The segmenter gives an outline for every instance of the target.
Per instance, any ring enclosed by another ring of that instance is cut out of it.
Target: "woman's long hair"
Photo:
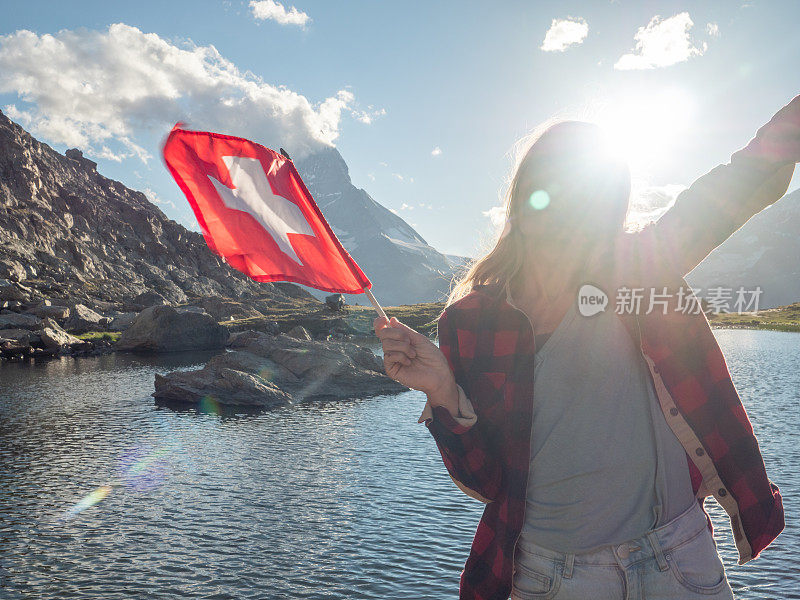
[[[605,132],[595,123],[559,118],[554,118],[544,122],[515,144],[513,174],[504,196],[505,227],[491,250],[471,264],[462,277],[457,280],[448,297],[447,306],[468,294],[476,285],[505,284],[514,280],[527,260],[535,257],[525,256],[530,250],[527,237],[532,235],[533,248],[537,243],[546,244],[549,236],[543,227],[553,227],[553,220],[538,220],[545,222],[537,233],[537,214],[549,210],[548,216],[558,214],[559,227],[567,227],[583,241],[598,242],[623,229],[627,212],[631,187],[631,176],[627,163],[612,151]]]

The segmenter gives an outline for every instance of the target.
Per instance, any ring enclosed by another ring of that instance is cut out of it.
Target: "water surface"
[[[156,406],[151,396],[154,374],[203,364],[212,353],[181,353],[152,359],[121,354],[79,359],[65,358],[37,364],[1,364],[0,369],[0,593],[3,598],[179,598],[456,599],[459,579],[483,505],[461,493],[449,478],[427,427],[416,422],[426,400],[421,393],[300,405],[267,412],[219,413],[214,404],[180,411]],[[718,329],[717,335],[762,447],[769,475],[783,491],[788,527],[760,559],[739,567],[725,514],[710,500],[721,553],[737,598],[800,598],[800,528],[796,525],[800,499],[800,333]],[[89,492],[109,482],[113,486],[105,499],[68,519],[65,512]]]

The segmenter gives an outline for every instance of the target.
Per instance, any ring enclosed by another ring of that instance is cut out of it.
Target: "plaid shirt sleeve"
[[[796,162],[800,161],[800,94],[772,117],[770,121],[758,130],[755,137],[743,148],[733,154],[729,163],[718,166],[699,178],[688,188],[679,194],[673,206],[655,223],[646,228],[660,256],[669,257],[672,271],[685,275],[754,215],[784,195],[791,180]]]
[[[458,487],[468,495],[486,503],[497,499],[500,493],[502,468],[498,456],[490,450],[482,433],[482,424],[478,416],[474,420],[467,414],[465,419],[453,417],[447,408],[440,406],[432,406],[432,415],[423,420],[434,438],[448,472]],[[449,320],[446,309],[439,318],[438,323],[439,348],[443,352],[454,375],[461,396],[466,382],[465,375],[459,360],[457,334]],[[468,412],[473,406],[465,396],[458,401],[462,411]],[[427,406],[421,418],[426,416]]]

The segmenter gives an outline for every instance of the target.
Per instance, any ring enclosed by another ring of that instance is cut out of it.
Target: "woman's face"
[[[626,162],[604,150],[602,130],[593,125],[581,122],[567,122],[550,129],[532,148],[520,167],[520,177],[517,183],[520,196],[515,199],[515,217],[523,236],[537,242],[561,246],[586,242],[601,242],[620,232],[623,228],[630,190],[630,173]]]
[[[557,186],[550,185],[551,194],[545,189],[536,189],[520,202],[517,220],[521,234],[531,242],[559,248],[571,245],[581,245],[596,238],[598,234],[597,219],[591,210],[580,210],[575,206],[561,200],[556,192]]]

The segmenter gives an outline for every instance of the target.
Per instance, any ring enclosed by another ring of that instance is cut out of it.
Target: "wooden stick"
[[[369,288],[362,288],[371,303],[380,317],[388,318],[383,309],[374,296]]]

